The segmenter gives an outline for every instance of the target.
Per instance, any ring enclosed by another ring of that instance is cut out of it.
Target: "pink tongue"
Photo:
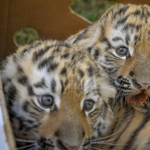
[[[140,105],[142,105],[146,100],[148,96],[144,93],[141,93],[141,94],[131,97],[126,97],[127,102],[131,104]]]

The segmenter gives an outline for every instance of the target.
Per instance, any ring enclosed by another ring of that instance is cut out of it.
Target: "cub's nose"
[[[147,90],[150,86],[150,82],[149,84],[140,82],[140,81],[135,80],[137,79],[132,79],[133,86],[137,88],[138,89],[143,90]]]
[[[78,150],[80,146],[80,145],[73,147],[69,145],[64,143],[60,140],[58,139],[56,142],[57,147],[61,150]]]

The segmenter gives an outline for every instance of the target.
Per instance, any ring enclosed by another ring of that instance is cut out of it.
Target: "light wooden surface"
[[[10,123],[10,122],[6,106],[4,97],[2,85],[1,78],[0,76],[0,150],[17,150],[16,147],[14,140],[14,138],[12,130]]]

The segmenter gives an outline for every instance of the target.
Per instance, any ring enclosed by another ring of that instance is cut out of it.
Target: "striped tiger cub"
[[[148,101],[150,94],[150,7],[147,5],[120,4],[119,4],[113,6],[105,13],[102,16],[99,20],[87,28],[74,35],[65,40],[69,43],[75,43],[81,46],[91,54],[97,62],[97,63],[101,65],[109,77],[108,79],[110,84],[114,86],[118,92],[116,99],[120,99],[122,102],[124,99],[129,103],[130,103],[134,106],[139,105],[142,112],[148,108]]]
[[[115,89],[108,85],[106,78],[107,76],[103,70],[95,61],[90,54],[77,45],[67,44],[63,42],[54,41],[50,40],[42,41],[39,40],[30,45],[23,46],[18,48],[17,52],[10,56],[2,63],[0,71],[2,79],[5,97],[14,135],[17,142],[17,148],[23,150],[87,150],[91,149],[91,139],[97,139],[107,133],[114,118],[114,115],[108,103],[109,96],[115,95]]]
[[[95,144],[93,147],[98,150],[150,150],[150,110],[149,110],[145,113],[143,113],[135,109],[130,105],[130,106],[126,103],[122,104],[122,107],[119,106],[121,105],[119,102],[113,107],[113,111],[115,115],[115,118],[110,129],[110,133],[105,136],[104,137],[97,140],[93,140],[92,143]]]

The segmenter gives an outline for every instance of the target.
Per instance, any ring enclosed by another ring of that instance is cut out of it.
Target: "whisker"
[[[33,150],[39,150],[37,149],[41,146],[36,145]]]
[[[91,142],[95,141],[102,140],[106,139],[115,135],[119,132],[122,130],[120,130],[108,136],[96,139],[91,140],[90,142],[93,141]],[[116,136],[116,138],[117,138],[117,137]]]
[[[116,139],[117,137],[107,140],[103,141],[97,141],[91,143],[93,144],[104,144],[104,143],[112,141]]]
[[[36,145],[36,143],[28,145],[27,146],[17,147],[17,149],[23,149],[32,147]]]
[[[104,143],[107,145],[126,145],[124,144],[118,144],[108,143]]]
[[[36,147],[32,147],[28,149],[26,150],[35,150]]]
[[[27,140],[16,138],[14,139],[17,141],[29,143],[34,143],[36,141],[34,140]]]
[[[90,148],[97,150],[104,150],[102,149],[90,146]]]

